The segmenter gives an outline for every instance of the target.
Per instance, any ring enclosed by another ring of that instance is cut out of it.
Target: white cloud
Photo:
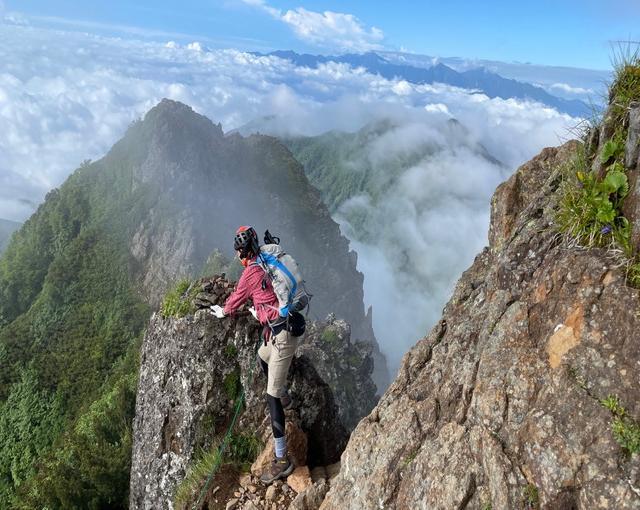
[[[358,267],[365,275],[365,299],[373,308],[374,328],[392,369],[396,370],[405,351],[434,324],[461,271],[468,267],[476,253],[486,244],[490,198],[496,186],[508,176],[510,170],[485,158],[475,136],[458,124],[451,123],[448,117],[437,111],[418,114],[370,141],[366,149],[366,159],[371,165],[370,175],[386,190],[375,202],[367,195],[357,196],[343,204],[338,213],[342,229],[351,240],[358,254]],[[413,160],[419,153],[422,157],[395,179],[389,180],[389,168],[397,168],[397,161]],[[359,171],[363,161],[352,161],[353,171]],[[371,242],[360,242],[362,232],[367,232]],[[350,216],[359,220],[357,228],[349,224]]]
[[[292,27],[298,38],[315,45],[328,48],[335,47],[341,50],[348,51],[364,51],[382,48],[380,43],[384,38],[384,33],[374,26],[367,30],[359,19],[353,15],[328,11],[321,13],[307,10],[300,7],[294,10],[287,11],[280,19]]]
[[[186,49],[198,52],[202,52],[205,50],[204,49],[201,43],[196,41],[191,43],[187,44]]]
[[[594,93],[593,89],[578,87],[573,87],[568,84],[564,83],[554,83],[549,86],[549,88],[563,91],[570,94],[585,95]]]
[[[281,18],[282,14],[280,10],[269,6],[265,0],[240,0],[244,3],[248,5],[253,7],[257,7],[264,11],[273,17],[277,19]]]
[[[22,26],[29,26],[29,21],[25,16],[18,12],[5,12],[4,6],[0,5],[0,24],[5,23],[3,24]]]
[[[355,16],[351,14],[328,11],[321,12],[311,11],[301,7],[284,12],[267,4],[265,0],[241,0],[245,4],[261,9],[272,17],[286,24],[291,28],[298,38],[305,42],[324,49],[359,52],[383,48],[381,43],[384,38],[383,31],[375,27],[368,28]]]

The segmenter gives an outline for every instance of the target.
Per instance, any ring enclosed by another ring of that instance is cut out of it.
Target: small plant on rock
[[[332,328],[328,327],[322,332],[321,337],[323,341],[331,344],[335,344],[339,340],[339,336],[337,332]]]
[[[533,484],[529,484],[523,488],[523,498],[524,508],[529,509],[539,509],[539,492],[537,487]]]
[[[597,246],[619,248],[628,254],[629,250],[630,227],[628,221],[622,214],[621,210],[622,202],[629,190],[627,177],[622,166],[617,161],[610,165],[604,178],[600,179],[592,172],[581,169],[576,170],[573,176],[568,175],[564,188],[557,219],[560,230],[564,232],[572,239],[584,246],[591,247]],[[574,162],[572,170],[580,166],[579,162]]]
[[[628,415],[627,411],[621,404],[618,397],[610,394],[608,397],[600,400],[601,405],[610,411],[613,415],[612,432],[615,439],[618,443],[627,453],[632,454],[640,452],[640,424]]]
[[[195,307],[192,302],[196,294],[200,291],[200,287],[196,281],[192,283],[186,279],[180,281],[174,288],[167,293],[161,306],[160,311],[163,317],[173,317],[180,318],[195,312]]]
[[[223,384],[225,393],[230,400],[235,400],[240,394],[242,390],[242,385],[240,379],[240,374],[238,368],[232,372],[228,374],[224,377]]]

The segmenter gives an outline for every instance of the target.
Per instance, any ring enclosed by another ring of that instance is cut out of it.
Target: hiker
[[[234,240],[234,248],[244,268],[235,290],[226,301],[224,308],[214,304],[211,309],[215,316],[219,318],[234,314],[249,298],[254,303],[250,310],[256,319],[264,326],[262,334],[263,343],[258,351],[260,365],[267,378],[267,400],[275,446],[275,457],[271,465],[261,476],[261,482],[268,484],[287,476],[293,471],[294,467],[287,454],[284,408],[290,407],[291,399],[285,387],[288,371],[298,342],[296,337],[301,335],[304,330],[304,317],[295,311],[290,316],[289,306],[291,299],[283,307],[273,286],[265,260],[271,260],[278,264],[277,260],[266,253],[261,252],[256,231],[251,226],[240,226],[236,232]],[[265,241],[272,243],[274,238],[266,231]],[[274,247],[280,249],[276,244],[267,244]]]

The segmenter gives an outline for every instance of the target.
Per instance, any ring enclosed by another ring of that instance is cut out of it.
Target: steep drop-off
[[[546,149],[498,188],[492,202],[490,244],[461,277],[438,325],[404,357],[400,373],[372,413],[358,425],[342,458],[342,470],[321,508],[474,508],[640,508],[640,467],[638,454],[632,454],[617,442],[611,427],[615,418],[605,404],[615,399],[631,419],[640,417],[639,291],[626,285],[624,268],[604,249],[567,248],[553,225],[560,196],[563,166],[575,155],[579,142],[570,142],[559,148]]]

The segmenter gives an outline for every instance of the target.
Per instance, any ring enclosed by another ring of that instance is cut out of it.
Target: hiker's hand
[[[225,317],[225,314],[223,308],[218,305],[211,305],[210,309],[215,317],[220,319]]]
[[[257,312],[253,306],[252,306],[248,308],[249,311],[257,321],[258,319]]]

